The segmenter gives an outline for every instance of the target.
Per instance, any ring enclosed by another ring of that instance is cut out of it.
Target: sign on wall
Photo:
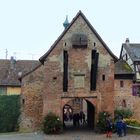
[[[133,97],[134,96],[140,96],[140,85],[133,85],[132,90]]]
[[[74,78],[74,87],[77,88],[84,88],[84,86],[85,76],[83,75],[75,75]]]

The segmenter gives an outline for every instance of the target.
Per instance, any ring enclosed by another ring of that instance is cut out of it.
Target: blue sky
[[[70,22],[72,20],[79,10],[81,10],[105,42],[111,50],[116,56],[119,56],[121,45],[127,37],[129,38],[131,43],[140,43],[140,0],[58,0],[22,0],[0,0],[0,59],[5,59],[6,55],[5,51],[8,50],[8,59],[14,55],[18,59],[37,59],[43,55],[49,48],[62,32],[64,29],[62,25],[65,19],[67,14]]]

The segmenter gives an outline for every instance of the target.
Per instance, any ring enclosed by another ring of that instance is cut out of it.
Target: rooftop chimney
[[[69,16],[66,16],[66,20],[64,21],[63,25],[65,29],[69,26],[68,17]]]
[[[125,43],[128,44],[130,43],[129,38],[126,38],[126,39]]]
[[[11,61],[10,68],[13,69],[15,68],[15,65],[16,61],[12,55],[11,57]]]

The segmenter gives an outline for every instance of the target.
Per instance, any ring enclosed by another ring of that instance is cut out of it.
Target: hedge
[[[9,96],[5,95],[1,95],[3,96],[0,96],[0,132],[10,132],[17,131],[18,129],[18,120],[20,113],[20,95],[13,95]]]

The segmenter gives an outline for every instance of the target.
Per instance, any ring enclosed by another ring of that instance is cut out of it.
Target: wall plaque
[[[84,88],[85,76],[83,75],[75,75],[74,78],[74,87],[77,88]]]

